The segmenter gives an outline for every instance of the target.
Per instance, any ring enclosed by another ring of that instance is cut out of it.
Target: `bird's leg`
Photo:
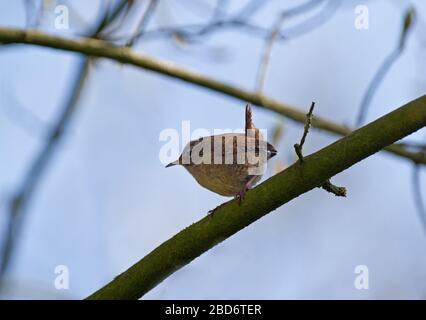
[[[255,174],[254,176],[250,177],[250,179],[244,184],[243,188],[239,191],[235,197],[235,199],[238,199],[238,204],[241,205],[241,203],[244,198],[246,193],[252,186],[253,182],[257,177]]]

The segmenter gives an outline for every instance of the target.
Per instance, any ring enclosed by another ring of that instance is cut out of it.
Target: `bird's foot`
[[[239,206],[240,206],[242,201],[244,198],[247,191],[252,187],[254,182],[257,177],[258,176],[251,176],[250,178],[240,191],[239,191],[235,197],[238,201]]]
[[[238,205],[240,206],[242,201],[244,198],[246,193],[249,189],[250,188],[246,185],[244,185],[244,187],[236,194],[235,199],[238,200]]]

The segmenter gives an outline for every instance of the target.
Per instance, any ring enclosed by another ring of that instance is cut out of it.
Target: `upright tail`
[[[263,138],[260,134],[260,132],[255,126],[252,120],[252,112],[250,104],[248,104],[246,105],[245,116],[245,135],[248,136],[255,137],[256,140],[263,139]]]

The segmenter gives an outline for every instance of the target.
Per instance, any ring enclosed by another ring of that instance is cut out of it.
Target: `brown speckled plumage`
[[[233,196],[237,195],[240,199],[245,195],[246,190],[255,185],[261,178],[266,162],[276,154],[275,148],[264,140],[259,131],[254,126],[252,120],[251,108],[247,104],[246,111],[246,132],[238,134],[231,133],[201,138],[188,143],[179,159],[166,166],[181,165],[185,167],[197,181],[200,185],[211,191],[224,196]],[[260,157],[260,155],[264,155],[264,158]]]

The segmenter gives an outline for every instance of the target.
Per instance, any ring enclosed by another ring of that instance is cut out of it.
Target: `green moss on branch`
[[[102,288],[90,296],[89,299],[137,299],[154,287],[174,272],[190,262],[217,244],[284,204],[310,190],[322,184],[333,176],[400,139],[426,126],[426,96],[423,96],[371,123],[313,154],[304,158],[303,164],[298,162],[248,192],[241,206],[232,200],[220,206],[211,214],[183,230],[162,244],[126,271]]]

